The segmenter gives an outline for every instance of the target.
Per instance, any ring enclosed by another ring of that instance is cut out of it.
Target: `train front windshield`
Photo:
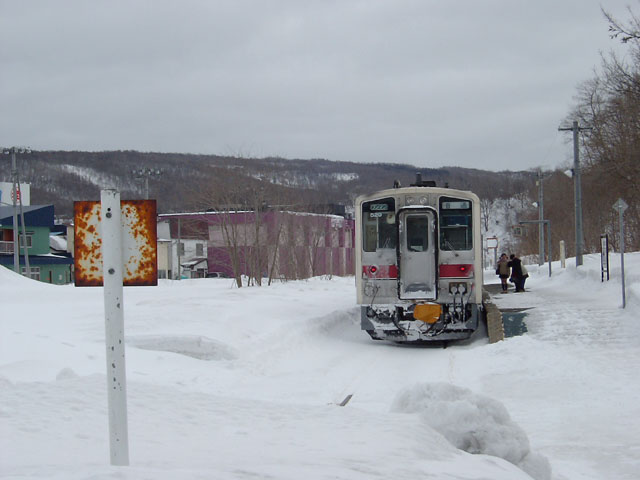
[[[439,203],[440,248],[441,250],[450,251],[456,251],[471,250],[473,246],[472,213],[472,203],[470,200],[447,197],[441,197]]]
[[[397,234],[396,229],[395,200],[392,198],[381,199],[363,203],[362,208],[363,248],[365,252],[374,252],[379,249],[395,249]]]

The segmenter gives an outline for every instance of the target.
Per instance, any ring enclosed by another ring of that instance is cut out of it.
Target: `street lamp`
[[[151,168],[144,167],[139,169],[133,170],[132,173],[138,178],[144,178],[145,182],[145,199],[149,199],[149,178],[153,176],[157,177],[165,173],[161,169]]]
[[[548,260],[549,268],[549,276],[550,278],[552,273],[552,269],[551,262],[552,264],[551,241],[551,220],[532,220],[530,221],[521,221],[518,223],[522,225],[525,224],[538,224],[542,229],[546,224],[547,230],[547,244],[548,254],[549,262]]]

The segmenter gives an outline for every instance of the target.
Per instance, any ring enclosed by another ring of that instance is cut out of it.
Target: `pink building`
[[[219,272],[233,278],[237,274],[257,278],[301,279],[321,275],[333,275],[342,276],[354,274],[354,221],[337,215],[276,211],[255,212],[251,211],[233,211],[229,212],[212,212],[160,215],[159,220],[169,220],[171,239],[200,239],[207,242],[207,272]]]

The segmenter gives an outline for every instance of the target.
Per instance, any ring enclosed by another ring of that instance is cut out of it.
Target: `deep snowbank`
[[[494,344],[477,341],[440,348],[408,348],[371,340],[360,330],[353,278],[315,279],[260,288],[235,289],[229,280],[161,281],[158,287],[126,288],[124,301],[131,467],[109,467],[102,289],[53,286],[31,281],[0,267],[0,470],[5,479],[77,479],[288,478],[509,479],[549,478],[544,456],[550,460],[553,480],[633,479],[640,469],[640,456],[635,448],[640,422],[638,382],[640,323],[637,319],[640,254],[626,255],[628,309],[620,309],[619,258],[612,256],[611,281],[600,283],[599,256],[587,256],[583,267],[553,265],[553,276],[548,279],[546,267],[530,266],[526,293],[500,295],[494,300],[502,307],[527,308],[527,334]],[[336,406],[348,395],[354,395],[345,407]]]
[[[467,389],[444,383],[422,383],[405,389],[398,394],[392,406],[392,412],[418,413],[422,421],[440,433],[456,447],[469,453],[490,455],[502,458],[519,467],[537,480],[549,480],[551,476],[551,468],[547,459],[543,456],[531,451],[529,441],[524,430],[513,422],[503,404],[488,397],[475,394]]]

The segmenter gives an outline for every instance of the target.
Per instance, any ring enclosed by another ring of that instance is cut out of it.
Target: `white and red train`
[[[356,219],[355,236],[357,301],[361,308],[361,326],[372,338],[397,342],[419,342],[461,340],[470,337],[477,329],[484,314],[482,299],[482,243],[480,227],[480,207],[478,198],[473,192],[436,187],[434,182],[424,182],[418,174],[416,183],[406,188],[397,187],[358,197],[355,205]]]

